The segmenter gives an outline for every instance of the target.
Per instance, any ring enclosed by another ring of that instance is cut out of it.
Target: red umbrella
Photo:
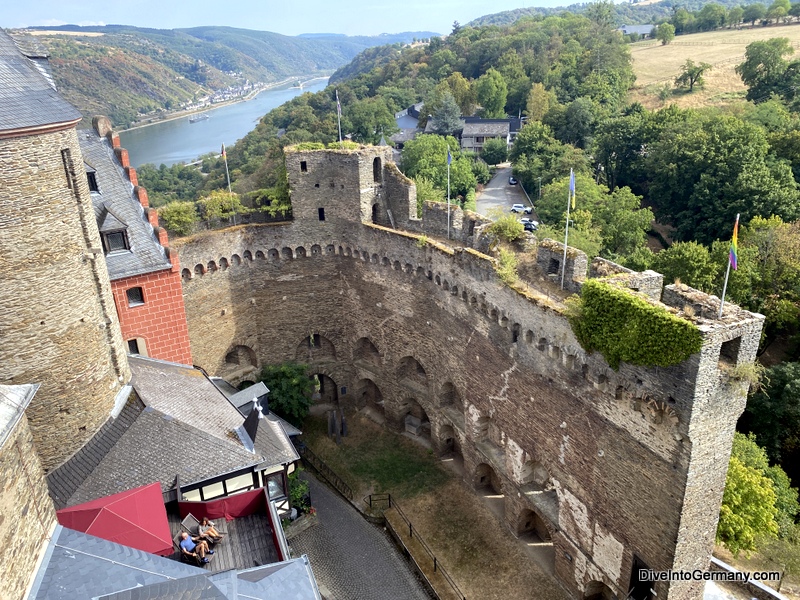
[[[110,541],[158,555],[166,556],[173,553],[173,542],[159,482],[144,486],[57,511],[58,522],[65,527],[86,533]]]

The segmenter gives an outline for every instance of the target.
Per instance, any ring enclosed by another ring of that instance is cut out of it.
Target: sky
[[[119,24],[166,29],[211,25],[220,25],[275,32],[287,35],[297,35],[301,33],[340,33],[350,35],[371,35],[409,31],[431,31],[444,34],[450,33],[454,20],[464,24],[480,16],[527,6],[558,6],[572,4],[575,0],[397,0],[391,3],[384,0],[192,0],[26,0],[4,0],[0,9],[0,28],[14,28],[68,24],[89,25]]]

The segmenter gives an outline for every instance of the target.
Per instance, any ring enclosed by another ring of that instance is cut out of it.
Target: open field
[[[750,42],[778,37],[788,37],[795,49],[800,49],[800,25],[791,25],[721,30],[676,37],[670,45],[663,46],[657,41],[649,40],[632,44],[630,48],[637,81],[630,94],[630,100],[639,102],[647,108],[654,109],[673,103],[683,108],[723,105],[739,101],[745,96],[746,88],[734,70],[736,65],[743,61],[746,47]],[[680,69],[687,59],[713,64],[714,68],[705,74],[706,83],[703,89],[696,89],[692,94],[677,92],[663,102],[658,95],[659,90],[667,84],[671,89],[675,78],[680,73]]]

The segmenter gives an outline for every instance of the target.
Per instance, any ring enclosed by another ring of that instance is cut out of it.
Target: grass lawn
[[[376,424],[359,414],[348,418],[349,435],[339,447],[327,437],[327,420],[313,416],[303,425],[304,439],[312,451],[316,454],[354,490],[356,503],[371,492],[389,492],[396,499],[416,530],[431,548],[467,598],[481,598],[489,600],[528,600],[533,597],[551,600],[567,600],[568,596],[552,577],[542,572],[525,551],[525,547],[495,518],[477,495],[455,475],[444,468],[433,452],[404,437]]]
[[[751,28],[747,26],[740,30],[722,30],[679,36],[669,45],[663,46],[657,41],[649,40],[630,45],[634,71],[637,78],[636,83],[630,94],[630,100],[639,102],[649,109],[656,109],[669,104],[676,104],[682,108],[696,108],[706,106],[718,106],[742,101],[746,88],[734,69],[744,58],[746,46],[754,41],[780,37],[788,37],[795,47],[800,46],[800,25],[789,25]],[[680,73],[681,67],[687,59],[713,64],[713,68],[704,75],[706,82],[704,87],[691,93],[675,93],[665,101],[659,99],[658,92],[665,84],[671,87],[674,80]]]

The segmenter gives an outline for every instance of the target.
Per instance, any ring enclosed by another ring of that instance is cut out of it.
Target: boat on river
[[[205,113],[201,113],[199,114],[193,115],[189,117],[189,123],[195,123],[201,121],[203,121],[209,119],[209,115]]]

